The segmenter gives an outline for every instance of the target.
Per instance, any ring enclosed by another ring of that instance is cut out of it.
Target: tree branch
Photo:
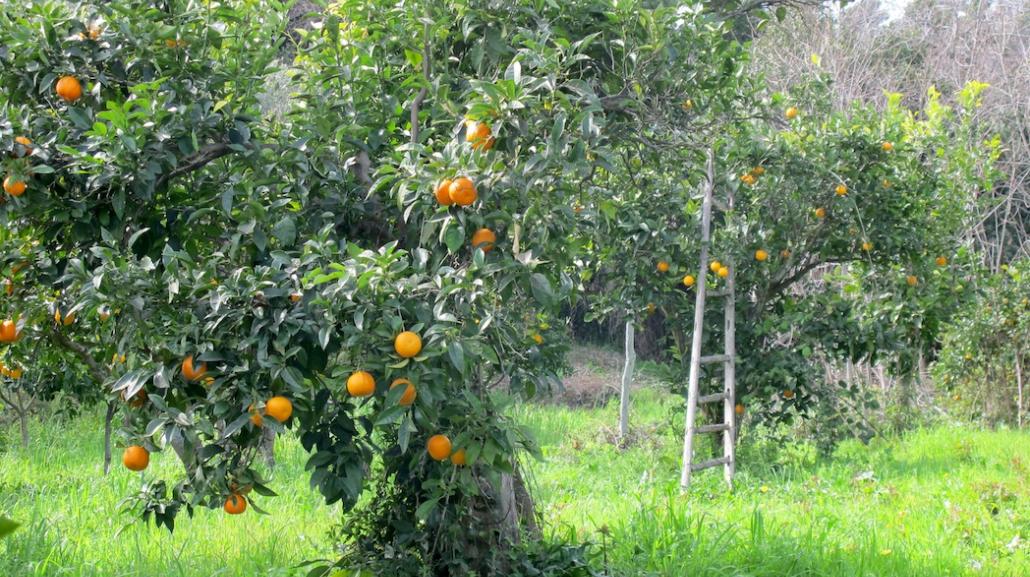
[[[51,328],[50,333],[54,341],[67,350],[71,352],[82,362],[86,365],[92,378],[99,384],[103,384],[107,379],[108,375],[101,366],[92,356],[84,346],[71,340],[57,329]]]
[[[421,106],[428,93],[428,88],[430,81],[431,68],[429,4],[427,2],[426,7],[426,18],[424,26],[424,33],[422,71],[425,78],[425,83],[420,90],[412,104],[410,121],[411,125],[411,144],[417,144],[419,132],[419,114]]]
[[[204,146],[195,153],[185,158],[183,163],[179,164],[176,168],[160,176],[155,183],[155,188],[160,189],[171,180],[180,176],[199,169],[211,162],[226,155],[230,154],[232,150],[227,143],[213,143]]]

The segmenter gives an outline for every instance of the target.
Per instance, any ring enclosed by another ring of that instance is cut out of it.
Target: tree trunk
[[[260,443],[260,451],[269,469],[274,469],[276,464],[274,452],[276,433],[269,426],[262,429],[262,437]]]
[[[112,459],[111,440],[113,427],[112,426],[113,418],[116,412],[117,406],[114,401],[108,401],[105,417],[104,440],[104,459],[103,470],[105,476],[109,474]]]
[[[624,442],[628,434],[629,420],[630,387],[632,382],[635,365],[634,326],[631,319],[627,319],[625,326],[625,342],[624,340],[625,354],[624,369],[622,377],[620,400],[619,442]]]
[[[19,411],[19,420],[21,435],[21,441],[23,449],[28,449],[30,440],[29,436],[28,421],[28,411],[24,409]]]

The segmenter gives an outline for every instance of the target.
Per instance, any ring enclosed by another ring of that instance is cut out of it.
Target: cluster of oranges
[[[449,458],[454,465],[464,465],[466,461],[464,448],[454,451],[449,437],[443,434],[435,434],[427,442],[426,449],[431,458],[437,461],[443,461]],[[372,374],[363,370],[357,370],[348,377],[346,384],[348,394],[354,397],[360,398],[373,396],[376,391],[376,381]],[[394,338],[394,349],[398,356],[405,359],[415,358],[422,350],[423,343],[419,335],[411,331],[403,331]],[[405,387],[398,401],[401,406],[409,406],[413,404],[417,396],[417,389],[409,379],[401,377],[394,380],[389,386],[391,390],[398,387]]]
[[[23,374],[23,369],[16,367],[7,367],[6,364],[0,361],[0,375],[16,380],[21,378]]]
[[[754,186],[757,182],[758,177],[762,176],[765,172],[765,168],[759,165],[755,167],[740,177],[741,181],[750,186]]]
[[[79,99],[82,95],[82,85],[75,76],[66,75],[59,78],[55,86],[55,93],[66,102],[71,103]],[[9,196],[18,197],[26,192],[28,185],[22,177],[12,174],[8,174],[3,181],[3,189]],[[24,149],[23,158],[27,158],[33,154],[33,146],[31,140],[25,136],[17,136],[14,141]]]
[[[461,176],[454,179],[443,179],[437,186],[435,190],[435,198],[440,206],[471,206],[478,198],[478,193],[474,181],[467,176]],[[473,149],[481,151],[487,151],[492,149],[495,143],[490,126],[486,123],[469,120],[466,124],[466,142],[470,143]],[[490,252],[496,243],[496,234],[488,228],[480,228],[474,232],[471,241],[473,248],[480,248],[485,252]]]
[[[270,398],[265,402],[263,410],[259,412],[254,409],[253,404],[249,408],[251,415],[250,420],[257,427],[263,426],[264,415],[270,417],[282,424],[289,420],[293,412],[292,402],[286,397],[278,395]],[[122,458],[123,466],[132,471],[144,471],[149,465],[150,451],[142,445],[131,445],[124,450]],[[184,379],[190,382],[201,381],[208,385],[213,384],[214,378],[207,376],[208,368],[205,362],[196,363],[192,355],[183,359],[180,367]],[[247,501],[244,492],[234,490],[225,501],[224,510],[230,514],[241,514],[247,509]],[[147,399],[146,392],[141,389],[130,398],[123,394],[123,398],[134,408],[142,407]],[[125,356],[116,354],[112,357],[112,363],[125,362]]]

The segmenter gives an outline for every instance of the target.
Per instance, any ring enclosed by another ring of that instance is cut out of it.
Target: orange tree
[[[492,3],[399,3],[347,0],[310,20],[288,20],[275,2],[78,4],[38,0],[0,10],[0,107],[4,112],[0,133],[9,198],[0,213],[13,238],[33,246],[47,267],[32,269],[22,282],[43,304],[59,291],[62,319],[76,311],[78,332],[55,332],[57,317],[20,316],[19,303],[5,300],[5,315],[21,319],[20,338],[39,337],[90,368],[110,362],[109,398],[125,411],[123,465],[146,472],[152,453],[172,450],[185,466],[182,477],[147,480],[135,503],[142,515],[172,529],[177,513],[207,506],[233,514],[275,506],[255,497],[274,494],[254,460],[267,430],[294,429],[310,453],[311,484],[350,511],[371,486],[376,494],[344,526],[351,538],[341,565],[414,573],[433,566],[439,574],[491,573],[508,563],[507,544],[532,525],[531,503],[519,474],[519,454],[534,450],[532,438],[506,418],[499,385],[526,396],[556,385],[565,340],[554,313],[576,284],[566,273],[584,255],[577,210],[618,167],[617,157],[637,142],[640,97],[660,88],[671,93],[702,93],[734,70],[742,48],[728,39],[718,16],[693,5],[653,8],[633,2],[513,3],[500,13]],[[647,62],[650,79],[625,76],[632,62]],[[712,93],[732,100],[730,89]]]
[[[944,327],[939,361],[933,367],[934,382],[949,398],[947,402],[964,416],[991,424],[1004,423],[1025,427],[1027,422],[1027,406],[1030,399],[1027,344],[1030,340],[1030,270],[1024,258],[1004,266],[1004,270],[992,276],[984,275],[978,286],[969,288],[976,293]]]
[[[899,374],[911,374],[921,351],[931,355],[940,327],[963,298],[954,281],[970,276],[954,263],[964,225],[964,208],[988,183],[997,143],[983,145],[970,137],[967,124],[982,86],[970,85],[960,95],[961,108],[954,112],[933,97],[922,115],[903,110],[893,95],[884,111],[858,107],[843,114],[830,112],[823,78],[785,94],[764,94],[757,80],[730,81],[736,101],[643,92],[636,101],[650,124],[641,127],[640,146],[622,149],[621,169],[607,173],[592,216],[591,277],[602,279],[592,300],[597,316],[616,310],[663,310],[673,357],[682,362],[668,374],[674,383],[685,383],[689,335],[698,270],[700,203],[706,149],[713,150],[715,198],[724,204],[732,196],[733,206],[715,213],[710,268],[707,285],[718,284],[732,266],[737,288],[738,397],[744,405],[762,407],[754,413],[762,419],[785,420],[834,407],[832,418],[856,424],[873,400],[865,391],[823,382],[820,359],[890,361]],[[723,317],[717,300],[706,317],[706,352],[722,350]]]

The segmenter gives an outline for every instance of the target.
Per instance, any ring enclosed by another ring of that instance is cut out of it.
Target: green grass
[[[811,454],[796,447],[782,448],[781,466],[755,459],[770,452],[742,449],[753,460],[742,463],[733,493],[725,492],[720,469],[700,473],[688,497],[681,497],[677,489],[683,413],[678,400],[652,389],[636,393],[633,406],[634,441],[622,451],[611,443],[612,425],[617,422],[617,402],[597,411],[556,406],[523,406],[521,420],[540,432],[547,462],[531,464],[541,510],[550,525],[572,525],[582,538],[607,543],[609,564],[621,575],[772,577],[791,576],[861,577],[989,575],[993,577],[1026,577],[1030,572],[1030,438],[1027,433],[942,428],[912,432],[899,440],[870,443],[845,442],[832,457],[806,465],[789,465],[808,460],[791,456]]]
[[[1030,569],[1030,434],[1007,431],[986,432],[954,427],[916,431],[899,440],[843,444],[832,458],[811,462],[797,446],[745,445],[735,491],[725,492],[719,471],[702,472],[688,498],[677,493],[682,414],[681,401],[654,389],[642,389],[633,397],[633,441],[623,450],[613,444],[616,403],[600,408],[571,408],[554,404],[521,406],[516,416],[536,431],[547,460],[528,464],[541,514],[551,529],[571,528],[581,538],[602,544],[610,570],[619,575],[762,577],[920,577],[955,576],[1025,577]],[[277,445],[279,465],[272,484],[282,497],[261,502],[272,514],[229,517],[218,511],[198,510],[195,518],[180,517],[175,534],[138,523],[119,511],[119,501],[132,493],[140,478],[117,466],[109,477],[100,476],[101,425],[98,414],[33,426],[33,447],[26,453],[15,447],[17,431],[7,431],[7,451],[0,453],[0,512],[25,524],[0,547],[0,576],[288,576],[304,574],[293,567],[302,560],[333,555],[327,532],[340,515],[338,507],[328,508],[307,485],[303,451],[291,437]],[[157,455],[148,473],[172,473],[176,464],[171,456]]]
[[[284,576],[302,573],[290,569],[304,559],[330,556],[327,530],[338,517],[340,509],[327,507],[316,493],[309,489],[303,466],[306,454],[294,439],[286,438],[276,446],[279,464],[272,482],[281,497],[263,501],[271,514],[231,517],[218,510],[197,509],[193,519],[180,512],[174,534],[152,525],[145,525],[120,512],[120,502],[139,488],[140,477],[115,464],[109,477],[102,477],[102,423],[99,415],[91,415],[66,422],[33,426],[33,444],[27,453],[16,446],[16,431],[8,431],[7,452],[0,453],[0,511],[24,524],[0,546],[0,577],[41,576],[167,577],[178,576]],[[154,454],[147,473],[173,478],[177,462],[172,453]]]

